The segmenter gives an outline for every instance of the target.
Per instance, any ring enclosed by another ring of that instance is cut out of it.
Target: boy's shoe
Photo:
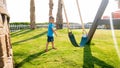
[[[48,52],[47,48],[45,51],[46,52]]]
[[[58,49],[54,47],[51,49],[56,49],[54,50]]]

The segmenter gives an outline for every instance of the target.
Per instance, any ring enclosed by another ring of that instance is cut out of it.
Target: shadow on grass
[[[21,63],[15,64],[15,68],[17,68],[21,67],[27,62],[29,62],[36,58],[45,53],[45,50],[42,51],[28,56],[27,58],[23,59],[23,61],[19,62]],[[48,51],[52,50],[53,49],[49,49]]]
[[[83,55],[84,59],[84,63],[83,68],[94,68],[94,66],[95,64],[99,66],[101,68],[114,68],[114,67],[110,65],[99,59],[93,56],[92,55],[90,45],[86,45],[88,46],[85,46],[84,51],[84,57]]]
[[[12,45],[18,44],[19,43],[25,42],[29,40],[38,38],[46,34],[48,32],[46,31],[44,32],[39,34],[30,38],[23,40],[12,43]]]
[[[26,30],[22,30],[12,33],[11,32],[11,37],[13,37],[24,34],[28,33],[34,30],[28,29]]]

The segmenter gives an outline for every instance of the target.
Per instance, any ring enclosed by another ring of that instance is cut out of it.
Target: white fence
[[[10,30],[11,32],[24,29],[29,29],[30,27],[30,25],[28,24],[10,24]],[[70,24],[70,28],[73,29],[80,29],[81,27],[81,25],[79,24],[74,23],[76,24]],[[36,24],[36,27],[39,28],[47,28],[48,26],[48,24]],[[65,24],[63,24],[63,28],[67,28],[67,25]]]

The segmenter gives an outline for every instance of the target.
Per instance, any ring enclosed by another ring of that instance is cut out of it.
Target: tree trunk
[[[120,0],[118,0],[118,9],[120,9]]]
[[[49,0],[49,16],[52,16],[53,4],[53,0]]]
[[[6,0],[3,0],[3,2],[5,6],[5,9],[7,7]]]
[[[35,5],[34,0],[31,0],[30,3],[30,27],[31,29],[35,29],[36,28],[35,21]]]
[[[6,0],[0,0],[0,68],[7,68],[5,67],[9,68],[13,68],[13,62],[12,55],[13,57],[12,52],[12,48],[10,40],[10,36],[9,25],[9,18],[10,18],[8,13],[7,10],[7,5],[6,7],[7,3],[6,5]]]
[[[63,23],[62,10],[62,0],[58,0],[58,9],[56,21],[56,28],[58,29],[62,29],[63,27]]]

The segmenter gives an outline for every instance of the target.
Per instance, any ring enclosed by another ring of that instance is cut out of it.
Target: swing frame
[[[81,39],[80,45],[77,44],[76,40],[73,33],[71,32],[73,31],[69,32],[70,28],[70,25],[69,24],[67,15],[65,7],[63,0],[62,0],[63,8],[64,8],[64,12],[67,24],[68,30],[68,35],[70,40],[74,47],[75,46],[80,46],[81,45],[82,46],[86,46],[84,45],[90,44],[90,43],[97,28],[99,20],[101,20],[101,18],[108,4],[109,0],[102,0],[101,5],[100,5],[96,15],[93,22],[92,26],[89,31],[87,37],[84,38],[83,36]],[[82,20],[82,18],[79,6],[78,0],[76,0],[78,8],[80,18],[82,25],[83,32],[84,30],[85,32],[84,24]],[[83,41],[84,41],[84,42],[83,43]]]

